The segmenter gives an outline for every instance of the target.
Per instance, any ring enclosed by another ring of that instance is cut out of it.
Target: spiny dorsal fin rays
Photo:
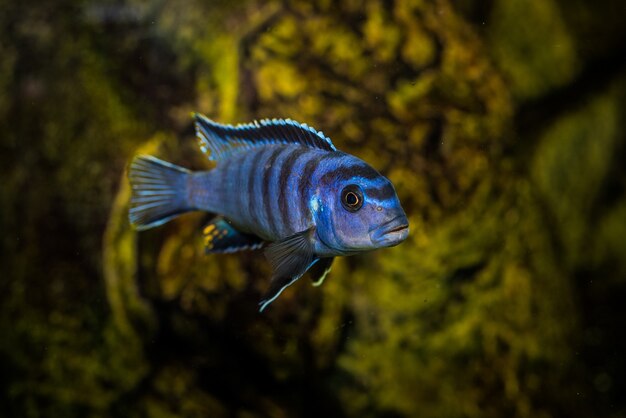
[[[196,112],[194,116],[197,136],[201,150],[212,160],[217,161],[238,150],[248,149],[252,147],[273,144],[287,144],[292,143],[335,152],[336,148],[328,137],[306,124],[301,124],[290,119],[265,119],[245,124],[231,125],[219,124]]]

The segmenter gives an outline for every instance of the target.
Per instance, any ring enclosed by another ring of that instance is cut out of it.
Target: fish
[[[408,219],[391,181],[356,156],[339,151],[325,134],[309,126],[290,119],[267,119],[239,125],[220,124],[196,112],[194,118],[197,139],[201,150],[216,167],[207,171],[193,171],[149,155],[136,155],[128,167],[128,176],[132,191],[128,220],[139,231],[159,226],[184,213],[192,211],[208,212],[215,217],[202,229],[206,253],[229,253],[263,248],[273,272],[266,292],[259,303],[259,311],[263,311],[288,287],[310,270],[314,286],[320,286],[330,270],[335,256],[347,256],[400,244],[409,234]]]

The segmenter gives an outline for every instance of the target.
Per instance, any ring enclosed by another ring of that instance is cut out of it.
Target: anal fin
[[[252,234],[243,233],[234,228],[225,218],[219,216],[215,218],[204,227],[203,232],[206,253],[229,253],[246,250],[252,250],[260,248],[263,244],[262,239]]]

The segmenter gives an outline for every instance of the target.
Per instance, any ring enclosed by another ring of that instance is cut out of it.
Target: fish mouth
[[[408,220],[404,214],[389,221],[370,231],[370,240],[378,247],[389,247],[397,245],[403,241],[408,237],[409,229]]]

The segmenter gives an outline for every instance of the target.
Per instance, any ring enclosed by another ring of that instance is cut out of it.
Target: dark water
[[[625,387],[626,213],[626,51],[625,6],[617,0],[528,2],[520,0],[472,1],[248,1],[237,2],[31,1],[0,3],[0,197],[0,269],[0,417],[293,417],[297,416],[370,417],[626,417]],[[195,169],[211,168],[196,146],[190,114],[196,110],[226,124],[268,117],[292,118],[323,130],[339,148],[366,160],[392,180],[411,223],[411,237],[398,247],[338,260],[323,286],[316,289],[305,276],[260,315],[256,306],[271,273],[261,253],[204,256],[201,232],[206,216],[189,214],[160,228],[136,234],[128,224],[127,162],[140,151]]]

